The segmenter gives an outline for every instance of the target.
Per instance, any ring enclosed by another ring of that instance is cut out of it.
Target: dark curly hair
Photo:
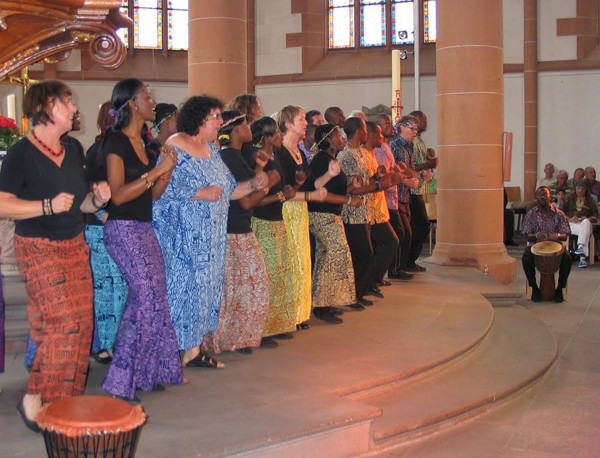
[[[252,141],[253,145],[261,143],[263,138],[267,138],[271,137],[275,135],[277,131],[277,123],[273,118],[269,117],[263,117],[252,123],[251,127],[252,137]]]
[[[46,80],[31,85],[25,94],[22,107],[24,115],[31,120],[32,126],[43,124],[54,123],[50,116],[52,103],[59,99],[65,100],[68,97],[72,96],[72,92],[71,88],[61,81],[53,80]]]
[[[203,94],[205,95],[193,96],[184,102],[179,111],[177,119],[177,130],[192,136],[197,135],[201,126],[205,123],[207,117],[212,109],[223,109],[224,103],[217,98]]]
[[[318,150],[324,150],[326,151],[330,149],[331,145],[327,140],[334,130],[336,126],[332,124],[328,123],[328,124],[321,125],[316,128],[315,137],[315,143],[317,146]]]

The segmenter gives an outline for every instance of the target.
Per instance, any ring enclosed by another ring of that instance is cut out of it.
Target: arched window
[[[128,48],[139,49],[166,50],[188,50],[188,0],[123,0],[121,9],[122,13],[130,17],[134,23],[133,30],[121,29],[117,32],[119,36]],[[133,31],[133,40],[130,35]]]
[[[328,20],[329,24],[329,49],[339,49],[361,47],[381,47],[391,45],[405,45],[414,43],[414,0],[329,0]],[[436,0],[422,0],[423,42],[428,43],[436,42]]]

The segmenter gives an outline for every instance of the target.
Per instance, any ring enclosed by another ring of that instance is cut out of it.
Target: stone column
[[[438,38],[436,56],[437,80],[438,151],[439,155],[437,214],[438,218],[437,241],[431,261],[438,264],[473,266],[506,284],[514,280],[517,262],[507,254],[503,241],[503,189],[502,166],[503,102],[503,37],[502,0],[462,0],[453,2],[437,2],[438,14]]]
[[[189,2],[188,91],[189,95],[196,95],[204,93],[218,97],[226,103],[236,95],[247,92],[247,6],[245,0],[203,0]]]
[[[537,65],[538,61],[537,48],[537,0],[524,0],[524,201],[533,201],[537,179],[538,161],[538,74]]]

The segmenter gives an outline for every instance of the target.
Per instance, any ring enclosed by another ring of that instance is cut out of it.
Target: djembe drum
[[[141,405],[133,406],[129,403],[119,399],[103,396],[92,396],[84,395],[60,400],[44,406],[38,417],[38,424],[43,433],[48,457],[56,458],[104,457],[109,458],[134,457],[141,429],[146,420],[147,416],[144,412]]]
[[[540,292],[543,300],[548,301],[553,299],[555,292],[555,281],[554,277],[557,270],[559,269],[562,258],[564,248],[562,244],[554,241],[542,241],[535,244],[531,247],[531,251],[534,256],[534,262],[537,269],[540,273]]]

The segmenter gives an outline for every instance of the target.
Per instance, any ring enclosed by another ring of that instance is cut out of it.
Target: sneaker
[[[574,252],[575,255],[584,255],[584,249],[583,245],[578,245],[577,249]],[[581,268],[581,265],[580,266]]]
[[[579,263],[579,268],[584,268],[588,267],[588,263],[585,257],[581,255]]]

